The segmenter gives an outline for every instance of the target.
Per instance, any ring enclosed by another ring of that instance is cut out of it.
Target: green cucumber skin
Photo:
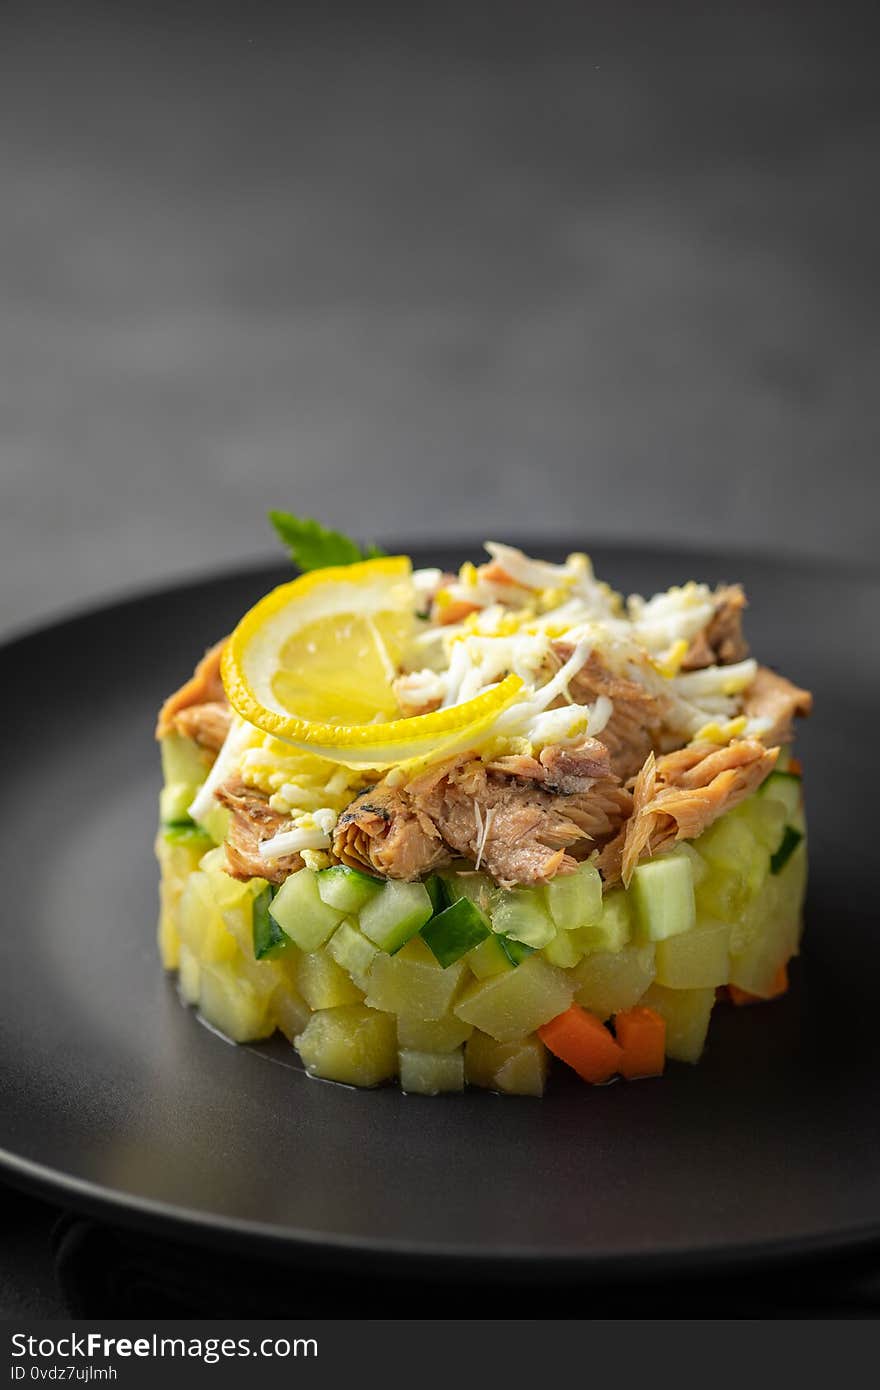
[[[373,897],[381,890],[382,880],[342,865],[338,865],[317,872],[316,879],[319,896],[326,905],[349,913],[356,913]]]
[[[535,953],[537,949],[499,933],[497,938],[504,953],[513,966],[517,966],[529,956]]]
[[[772,875],[777,875],[781,872],[804,838],[803,833],[789,824],[785,829],[781,844],[777,850],[771,857],[770,867]]]
[[[439,963],[445,969],[490,935],[491,927],[486,917],[474,903],[463,898],[433,916],[421,929],[421,935]]]
[[[257,960],[261,960],[274,957],[286,950],[293,944],[269,912],[269,907],[274,895],[271,887],[266,887],[253,902],[252,935],[254,955]]]

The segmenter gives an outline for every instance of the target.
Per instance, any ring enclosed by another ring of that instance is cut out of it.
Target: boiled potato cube
[[[543,1095],[547,1074],[547,1050],[538,1038],[529,1038],[517,1044],[508,1045],[516,1049],[499,1067],[495,1076],[495,1088],[502,1093],[524,1095],[539,1097]]]
[[[730,976],[730,961],[729,957],[731,929],[729,924],[711,919],[704,919],[688,932],[660,941],[656,947],[656,979],[659,984],[675,989],[695,989],[719,986],[727,983]]]
[[[655,947],[649,943],[641,946],[635,945],[626,946],[615,952],[596,952],[585,957],[573,972],[576,983],[575,998],[580,1005],[604,1021],[613,1014],[633,1007],[642,998],[655,976]]]
[[[397,1070],[397,1053],[395,1021],[392,1015],[370,1008],[363,1004],[351,1004],[314,1013],[302,1033],[295,1041],[296,1048],[307,1070],[312,1074],[356,1086],[373,1086],[394,1076]]]
[[[375,1009],[425,1020],[437,1020],[446,1015],[466,970],[461,960],[443,969],[423,942],[410,942],[395,957],[378,952],[367,977],[366,1004]]]
[[[604,895],[601,914],[596,922],[579,928],[576,934],[578,941],[586,951],[616,952],[627,945],[632,936],[632,909],[628,893],[620,887],[609,891]]]
[[[402,1048],[399,1053],[399,1075],[401,1089],[405,1092],[427,1095],[435,1095],[444,1092],[464,1090],[464,1058],[462,1048],[441,1054]]]
[[[236,964],[222,963],[210,963],[201,965],[200,978],[199,1009],[204,1019],[233,1041],[242,1042],[269,1036],[274,1029],[267,1000],[239,971]]]
[[[200,966],[198,960],[186,946],[181,946],[179,962],[178,986],[181,997],[187,1004],[192,1005],[198,1004],[200,993]]]
[[[423,1052],[436,1053],[452,1052],[461,1046],[471,1035],[473,1031],[472,1025],[463,1022],[452,1015],[448,1015],[438,1020],[423,1020],[405,1014],[398,1017],[397,1034],[400,1048]]]
[[[273,1022],[292,1045],[305,1029],[311,1016],[311,1009],[293,986],[278,985],[272,997],[270,1009]]]
[[[163,966],[166,970],[173,970],[179,967],[180,941],[176,919],[176,914],[172,908],[163,901],[159,916],[158,929],[157,933],[160,955]]]
[[[201,962],[218,963],[231,960],[238,954],[238,947],[234,937],[228,930],[212,896],[208,877],[200,872],[194,872],[190,877],[178,906],[178,927],[181,939]]]
[[[575,982],[534,954],[512,971],[474,982],[454,1008],[456,1016],[500,1041],[511,1041],[533,1032],[542,1024],[566,1010],[571,1004]]]
[[[359,1002],[363,999],[363,995],[348,975],[325,949],[302,955],[298,961],[297,974],[297,984],[300,993],[312,1010],[319,1010]]]
[[[465,1047],[465,1065],[466,1079],[470,1084],[511,1094],[542,1095],[547,1075],[547,1051],[540,1039],[529,1037],[513,1042],[501,1043],[481,1032],[474,1032]]]
[[[665,1019],[667,1027],[666,1036],[666,1055],[675,1060],[696,1063],[702,1054],[715,997],[715,988],[686,989],[670,989],[654,983],[640,1001],[643,1006],[653,1009]]]

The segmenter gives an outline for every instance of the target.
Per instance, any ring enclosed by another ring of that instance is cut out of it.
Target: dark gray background
[[[21,626],[117,591],[267,554],[266,507],[289,506],[367,535],[554,533],[696,541],[874,561],[878,516],[877,180],[880,104],[869,6],[816,4],[390,5],[105,6],[7,0],[0,11],[0,630]],[[1,1194],[0,1312],[58,1310],[46,1245],[52,1210]]]
[[[880,103],[869,11],[853,5],[560,5],[63,7],[6,2],[0,22],[0,627],[16,626],[118,590],[267,553],[266,507],[286,505],[367,535],[553,533],[682,539],[872,558],[878,519],[877,157]]]

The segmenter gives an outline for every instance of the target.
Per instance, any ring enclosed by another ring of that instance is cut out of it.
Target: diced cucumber
[[[423,881],[431,900],[434,912],[438,914],[450,906],[453,900],[448,893],[443,879],[437,874],[431,874]]]
[[[770,865],[772,874],[778,876],[804,838],[803,832],[788,824],[784,831],[782,841],[779,847],[771,857]]]
[[[397,951],[424,926],[433,914],[431,898],[424,884],[386,880],[380,891],[367,902],[361,911],[359,919],[361,931],[382,950],[392,954]]]
[[[504,949],[500,937],[493,934],[470,951],[465,958],[466,963],[473,974],[479,979],[485,979],[515,967]]]
[[[164,784],[183,783],[191,784],[198,788],[205,780],[209,766],[209,760],[204,751],[193,739],[172,732],[160,739],[160,750]]]
[[[693,881],[695,887],[705,879],[710,874],[710,868],[706,861],[691,842],[683,841],[667,854],[669,858],[685,858],[690,865]]]
[[[748,867],[761,849],[747,820],[734,813],[729,813],[719,819],[699,837],[699,854],[713,866],[734,871],[744,876]]]
[[[484,912],[489,912],[491,902],[497,891],[492,880],[486,873],[470,870],[449,871],[437,876],[441,879],[447,899],[450,904],[464,897],[475,903]]]
[[[516,888],[509,890],[500,890],[496,895],[490,912],[492,928],[495,932],[536,949],[546,946],[556,936],[556,928],[551,918],[541,890],[533,888]]]
[[[319,896],[324,903],[346,914],[357,914],[365,904],[381,890],[383,881],[342,865],[336,865],[318,872],[316,876]]]
[[[421,936],[442,966],[449,966],[490,935],[491,925],[484,913],[470,899],[462,898],[433,916],[421,929]]]
[[[325,943],[338,925],[343,915],[341,911],[324,903],[319,895],[315,873],[304,867],[288,877],[278,890],[269,908],[269,912],[283,932],[304,951],[313,951]]]
[[[576,932],[560,930],[555,938],[542,951],[543,956],[550,964],[563,969],[569,969],[577,965],[586,952],[584,946],[580,943]]]
[[[166,784],[160,792],[159,805],[159,813],[161,822],[167,825],[191,821],[189,814],[189,808],[198,790],[198,784],[175,782]]]
[[[758,842],[772,854],[779,848],[783,837],[787,816],[786,808],[783,802],[775,797],[753,795],[748,797],[734,813],[747,823]]]
[[[506,957],[515,968],[530,956],[534,954],[537,948],[517,940],[509,936],[499,935],[497,938]]]
[[[206,851],[213,844],[202,828],[190,820],[167,824],[162,826],[162,836],[168,844],[190,844],[197,848],[201,846]]]
[[[657,942],[689,930],[695,925],[696,916],[692,872],[687,859],[670,856],[662,856],[654,860],[639,865],[634,872],[631,891],[641,939]]]
[[[463,1091],[465,1085],[463,1049],[441,1053],[432,1053],[403,1047],[399,1052],[399,1077],[401,1089],[407,1093],[435,1095],[445,1092]]]
[[[595,923],[600,919],[602,911],[602,880],[594,864],[587,862],[580,864],[575,874],[557,875],[544,888],[544,897],[553,922],[560,931],[572,931]]]
[[[758,791],[757,796],[772,798],[780,801],[786,806],[786,821],[792,821],[801,803],[802,789],[802,780],[800,776],[788,771],[781,771],[776,768],[767,778]]]
[[[292,945],[291,938],[283,931],[269,911],[274,891],[268,885],[254,901],[252,908],[252,936],[254,957],[259,960],[275,957]]]
[[[620,950],[630,942],[632,931],[632,910],[629,896],[623,888],[615,888],[604,894],[601,917],[595,924],[579,929],[577,934],[579,943],[583,945],[585,952],[615,952]]]
[[[352,922],[343,921],[331,937],[327,945],[329,953],[341,968],[345,970],[360,989],[365,989],[368,972],[378,952],[378,947],[364,936]]]

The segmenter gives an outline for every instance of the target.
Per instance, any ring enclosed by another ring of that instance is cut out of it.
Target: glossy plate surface
[[[0,1146],[7,1177],[54,1192],[59,1199],[208,1239],[347,1261],[420,1256],[511,1261],[522,1270],[550,1262],[623,1273],[853,1244],[880,1236],[880,1055],[876,1001],[880,974],[875,797],[880,581],[792,563],[596,546],[596,570],[618,587],[646,592],[692,577],[743,580],[750,593],[748,630],[755,652],[816,692],[817,713],[801,730],[812,852],[806,949],[787,999],[769,1007],[715,1011],[707,1054],[696,1069],[673,1064],[663,1080],[590,1089],[560,1076],[542,1102],[470,1092],[461,1097],[404,1097],[395,1089],[360,1092],[306,1078],[286,1044],[234,1048],[197,1023],[159,968],[154,945],[157,873],[151,850],[160,773],[151,729],[160,700],[188,674],[196,657],[271,585],[290,576],[280,568],[212,579],[117,604],[23,638],[1,649],[3,830],[0,840],[3,928],[0,938]],[[422,550],[416,563],[459,563],[461,552]]]

